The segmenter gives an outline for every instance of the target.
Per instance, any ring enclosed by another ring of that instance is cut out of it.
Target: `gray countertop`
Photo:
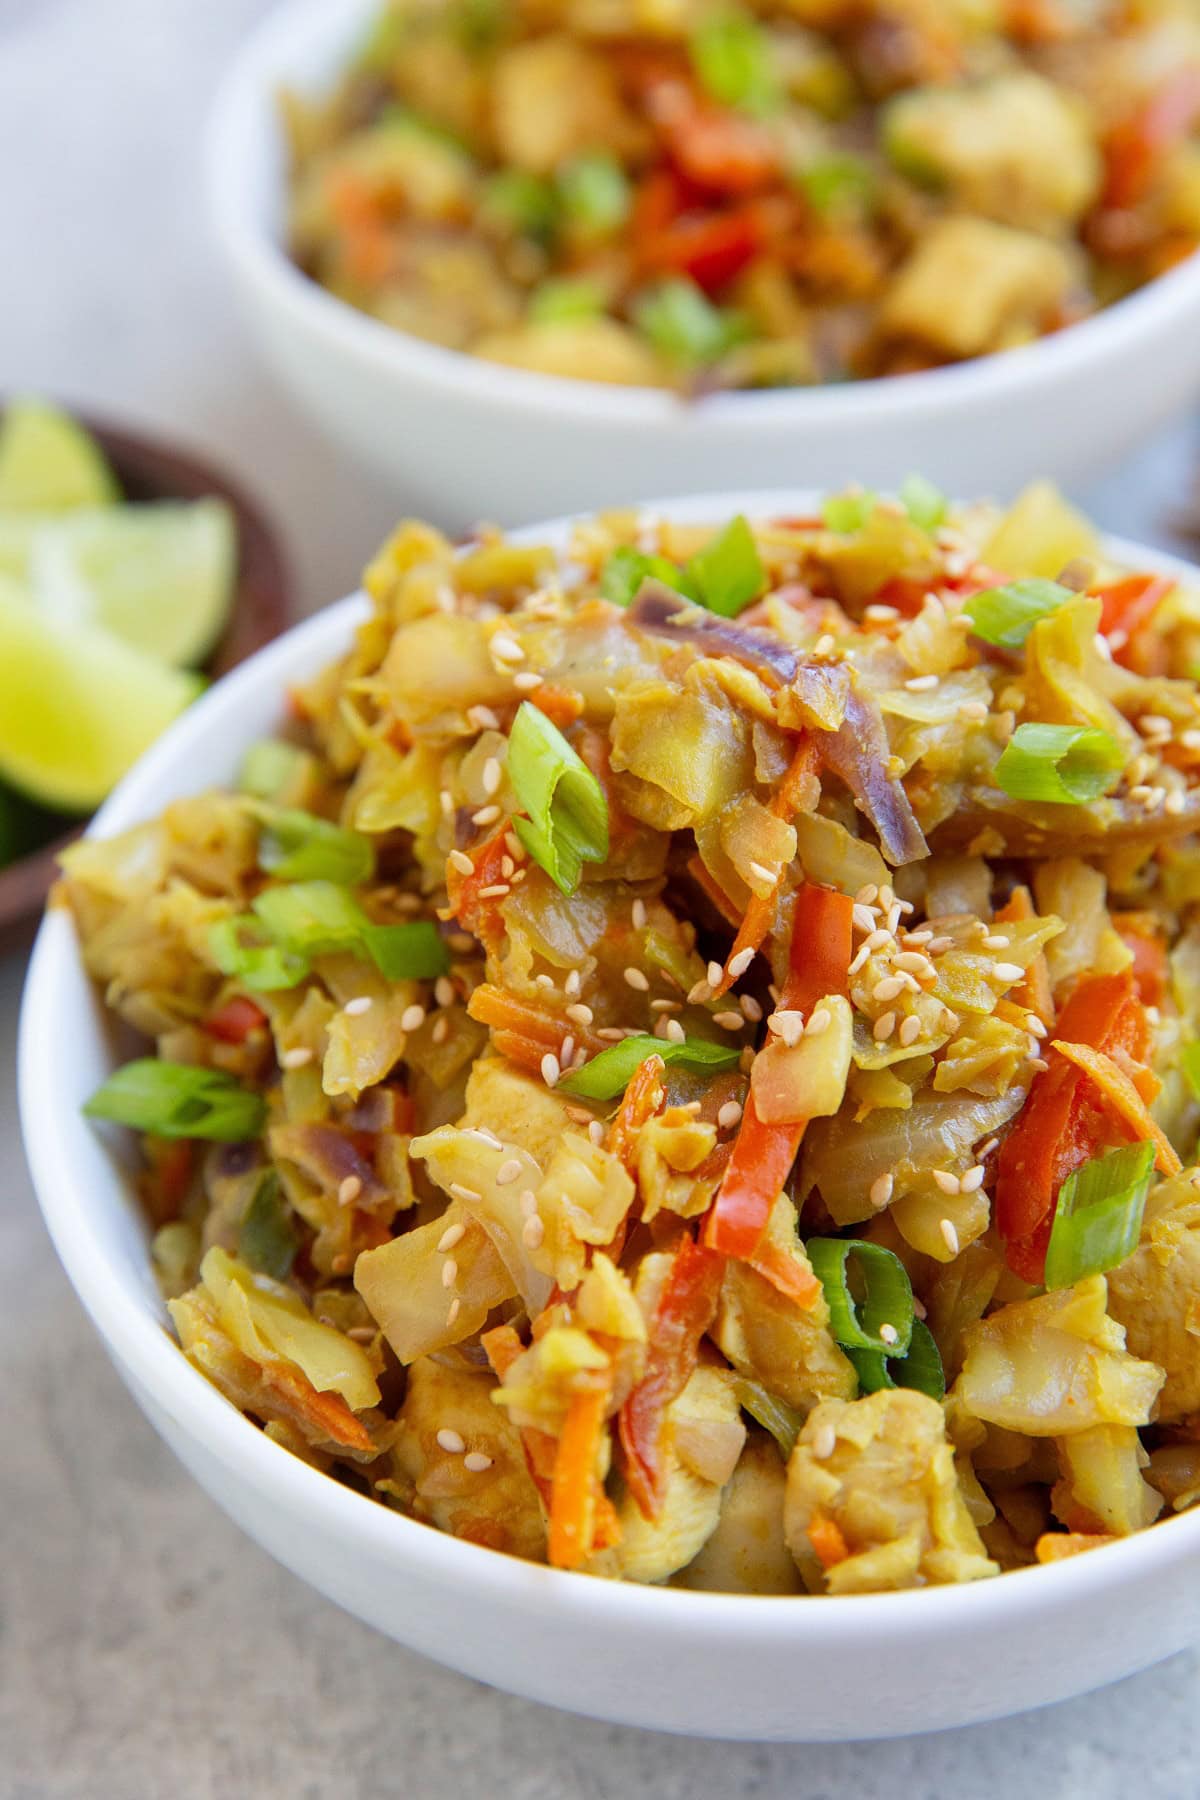
[[[21,957],[0,960],[0,1419],[0,1800],[231,1800],[349,1800],[388,1794],[502,1793],[509,1800],[603,1800],[620,1795],[705,1800],[802,1796],[804,1800],[1014,1800],[1036,1784],[1038,1800],[1182,1799],[1200,1788],[1200,1655],[1184,1656],[1107,1692],[1015,1721],[893,1744],[788,1749],[674,1740],[570,1718],[483,1689],[394,1647],[317,1597],[240,1535],[174,1462],[121,1388],[59,1270],[37,1214],[20,1147],[12,1088]],[[256,489],[284,527],[305,609],[351,586],[364,554],[402,508],[321,442],[262,376],[238,327],[204,227],[197,156],[198,131],[219,69],[266,5],[254,0],[2,0],[0,21],[0,391],[44,390],[178,436],[219,457]],[[1186,493],[1188,434],[1179,431],[1089,498],[1108,525],[1166,542],[1164,520]]]

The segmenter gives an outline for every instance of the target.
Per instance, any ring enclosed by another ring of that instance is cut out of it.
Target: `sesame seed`
[[[981,1159],[985,1158],[993,1152],[999,1146],[999,1137],[992,1136],[978,1149],[977,1154]]]
[[[650,1001],[650,1011],[657,1013],[672,1013],[680,1010],[680,1003],[671,999],[658,997]]]
[[[581,978],[578,969],[573,969],[568,972],[564,982],[564,991],[567,997],[572,999],[579,995],[581,987]]]
[[[466,1227],[460,1222],[455,1222],[446,1228],[437,1244],[437,1250],[444,1255],[454,1248],[464,1238]]]
[[[440,1428],[436,1434],[436,1442],[443,1451],[455,1455],[462,1454],[465,1449],[465,1441],[460,1433],[450,1428]]]
[[[872,991],[872,998],[881,1003],[885,1003],[895,998],[904,991],[905,985],[901,979],[889,976],[876,983]]]
[[[768,1029],[780,1038],[789,1047],[795,1046],[803,1035],[804,1025],[803,1013],[795,1009],[781,1009],[772,1013],[767,1020]]]
[[[896,1328],[890,1323],[884,1323],[880,1325],[878,1335],[883,1342],[890,1346],[896,1344],[899,1339],[899,1334]]]
[[[501,808],[495,804],[488,804],[475,811],[472,815],[472,821],[476,826],[485,827],[497,821],[501,815]]]
[[[893,934],[890,930],[880,929],[873,929],[863,945],[870,952],[890,944],[893,940]]]
[[[451,1301],[448,1309],[446,1322],[448,1327],[452,1327],[457,1323],[461,1308],[461,1301],[459,1297],[455,1296]]]
[[[543,676],[533,671],[523,671],[513,675],[513,684],[520,692],[532,692],[543,683]]]
[[[940,1231],[946,1245],[952,1256],[959,1254],[960,1244],[957,1230],[952,1220],[948,1218],[941,1218],[939,1226]]]
[[[736,981],[747,971],[754,958],[755,952],[752,948],[746,947],[729,961],[728,968],[728,973],[731,979]]]
[[[454,1258],[448,1256],[443,1263],[441,1274],[441,1281],[444,1288],[449,1289],[455,1285],[458,1275],[458,1264]]]
[[[686,1034],[680,1021],[674,1018],[668,1017],[665,1020],[665,1036],[671,1043],[682,1044],[686,1041]]]
[[[835,648],[835,639],[830,633],[824,633],[817,640],[813,648],[814,656],[820,658],[831,655]]]
[[[910,1046],[920,1034],[921,1028],[921,1020],[915,1013],[906,1017],[901,1023],[898,1034],[900,1043],[906,1047]]]
[[[508,896],[511,891],[510,884],[503,883],[489,884],[481,887],[478,891],[478,898],[499,898]]]
[[[935,674],[926,674],[906,679],[904,685],[906,689],[913,692],[929,691],[937,687],[938,678]]]
[[[647,915],[644,901],[639,897],[633,901],[631,911],[632,922],[635,929],[640,930],[646,926]]]
[[[473,1473],[481,1473],[493,1467],[493,1459],[484,1453],[473,1451],[464,1456],[463,1465],[466,1470]]]
[[[362,1192],[363,1185],[361,1179],[357,1176],[352,1174],[345,1177],[339,1184],[337,1195],[339,1204],[343,1206],[351,1205],[358,1199]]]
[[[570,1064],[575,1048],[574,1037],[569,1034],[564,1037],[558,1054],[561,1066],[565,1068]]]
[[[1145,736],[1157,737],[1162,736],[1170,736],[1172,732],[1172,722],[1167,718],[1161,715],[1151,714],[1144,714],[1137,720],[1137,729]]]
[[[442,788],[439,792],[439,800],[441,811],[447,819],[453,814],[454,808],[453,796],[448,789]]]
[[[896,607],[881,603],[873,603],[864,608],[863,619],[873,623],[891,623],[899,619],[900,615],[899,611]]]
[[[593,1119],[588,1123],[587,1133],[592,1144],[598,1147],[603,1145],[605,1134],[605,1130],[601,1121]]]
[[[707,966],[706,976],[709,986],[714,989],[722,984],[725,972],[723,965],[715,961],[710,961]]]
[[[527,1247],[533,1250],[537,1249],[542,1245],[545,1235],[545,1229],[542,1219],[535,1214],[531,1214],[526,1220],[522,1228],[522,1240]]]
[[[954,947],[954,938],[949,935],[934,936],[927,945],[927,952],[930,956],[942,954]]]
[[[494,1178],[497,1186],[503,1186],[508,1185],[519,1178],[523,1169],[523,1164],[519,1158],[514,1157],[505,1160],[498,1168]]]
[[[1182,746],[1190,751],[1200,751],[1200,729],[1192,728],[1182,732],[1179,741]]]
[[[449,948],[456,953],[462,955],[470,955],[477,950],[476,941],[470,933],[463,931],[457,931],[449,934],[446,940]]]
[[[852,976],[857,973],[865,964],[871,953],[868,947],[865,943],[852,959],[848,967],[848,974]]]
[[[542,1077],[547,1086],[554,1087],[560,1078],[561,1070],[557,1057],[551,1052],[547,1052],[541,1057],[540,1068]]]
[[[818,1007],[812,1014],[805,1027],[805,1036],[812,1037],[820,1035],[826,1031],[830,1025],[832,1016],[827,1008]]]
[[[347,1337],[356,1342],[365,1344],[373,1342],[377,1334],[374,1326],[355,1326],[348,1329],[346,1333]]]
[[[524,847],[514,832],[509,830],[504,833],[504,842],[509,855],[513,858],[515,863],[520,863],[525,855]]]
[[[896,1015],[894,1011],[887,1011],[876,1020],[873,1027],[873,1037],[876,1042],[884,1042],[892,1033],[896,1025]]]
[[[464,875],[470,875],[474,873],[474,863],[466,853],[456,848],[450,851],[447,860],[454,869]]]
[[[859,929],[865,932],[873,932],[876,925],[876,916],[864,906],[856,902],[853,908],[853,923]]]
[[[449,1034],[450,1022],[445,1016],[439,1016],[435,1021],[432,1029],[431,1036],[433,1043],[439,1045],[444,1044]]]
[[[778,879],[777,871],[768,868],[760,862],[752,860],[748,863],[749,872],[756,879],[774,885]]]
[[[1024,1022],[1025,1028],[1033,1038],[1044,1039],[1048,1034],[1048,1028],[1040,1018],[1034,1013],[1027,1013]]]
[[[491,708],[482,704],[474,704],[467,709],[467,719],[479,730],[490,729],[494,730],[499,729],[499,719]]]
[[[740,1011],[726,1010],[713,1015],[713,1021],[723,1030],[732,1032],[744,1029],[746,1021]]]
[[[959,1016],[948,1007],[943,1007],[942,1028],[949,1032],[956,1031],[960,1023]]]
[[[881,1210],[888,1205],[892,1196],[894,1185],[894,1178],[891,1172],[883,1172],[872,1184],[869,1190],[869,1199],[872,1206],[875,1210]]]
[[[450,1182],[449,1191],[454,1197],[469,1203],[478,1203],[481,1198],[480,1192],[460,1182]]]
[[[820,1461],[827,1460],[833,1453],[836,1447],[836,1431],[832,1424],[824,1420],[814,1430],[808,1447],[813,1458]]]
[[[1011,940],[1008,935],[995,933],[986,933],[982,939],[983,946],[990,949],[1004,949],[1010,946]]]
[[[649,988],[649,982],[644,972],[633,966],[629,966],[624,971],[624,979],[628,986],[639,992],[646,992]]]
[[[940,1190],[947,1195],[956,1195],[960,1191],[958,1177],[951,1171],[934,1168],[932,1172],[933,1179]]]
[[[594,1015],[592,1009],[582,1002],[576,1002],[566,1006],[566,1016],[576,1023],[585,1026],[590,1025],[593,1021]]]
[[[934,935],[931,929],[923,929],[916,931],[908,931],[905,940],[907,946],[924,946],[931,943]]]
[[[311,1048],[303,1047],[295,1047],[284,1052],[280,1058],[281,1067],[287,1070],[294,1070],[305,1066],[314,1059],[314,1053]]]
[[[993,965],[991,973],[995,979],[1005,982],[1014,982],[1023,979],[1025,972],[1020,965],[1004,962],[998,962]]]
[[[454,1003],[456,996],[456,991],[453,983],[447,975],[438,976],[435,986],[435,999],[439,1007],[448,1007]]]
[[[898,900],[892,903],[887,918],[887,928],[889,935],[894,936],[899,927],[906,904]],[[910,906],[908,910],[912,910]]]
[[[960,718],[968,722],[981,722],[987,719],[988,711],[986,703],[980,700],[970,700],[962,702],[959,706],[958,713]]]
[[[505,854],[501,860],[501,878],[507,882],[513,878],[516,870],[516,865],[511,855]]]
[[[1168,792],[1164,801],[1164,809],[1169,815],[1177,816],[1184,811],[1185,803],[1185,797],[1182,791],[1176,789]]]
[[[507,634],[497,633],[491,637],[490,647],[494,656],[506,661],[520,661],[524,659],[525,653],[521,645],[513,638]]]
[[[1144,803],[1148,800],[1153,790],[1150,786],[1143,782],[1130,786],[1129,791],[1130,798]]]
[[[932,979],[937,975],[927,955],[919,951],[904,951],[895,958],[895,968],[928,979]]]
[[[402,1031],[415,1032],[424,1024],[426,1016],[426,1009],[420,1003],[414,1003],[405,1008],[400,1021]]]
[[[594,1035],[603,1040],[613,1042],[623,1040],[626,1035],[625,1029],[617,1027],[597,1027]]]
[[[724,1130],[731,1130],[736,1128],[741,1121],[743,1109],[740,1103],[734,1099],[723,1104],[720,1108],[717,1115],[717,1125]]]
[[[373,1001],[371,996],[360,996],[347,1001],[343,1009],[348,1016],[354,1017],[364,1015],[371,1009]]]
[[[1037,1072],[1044,1072],[1049,1068],[1049,1064],[1044,1058],[1038,1057],[1033,1057],[1029,1059],[1029,1067]]]
[[[486,795],[493,796],[497,793],[501,785],[502,775],[500,763],[496,757],[492,756],[486,759],[481,774],[481,782]]]
[[[960,1177],[959,1185],[960,1191],[965,1194],[977,1191],[982,1185],[985,1173],[983,1165],[975,1165]]]
[[[760,1003],[752,995],[740,995],[739,1000],[739,1006],[744,1016],[749,1022],[754,1023],[760,1022],[764,1014]]]
[[[523,1216],[528,1217],[537,1212],[537,1197],[533,1189],[526,1189],[519,1195],[518,1202],[519,1208]]]

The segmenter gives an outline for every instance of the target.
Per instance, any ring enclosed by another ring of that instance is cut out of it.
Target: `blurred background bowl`
[[[202,671],[211,679],[217,679],[277,636],[291,621],[288,575],[279,541],[257,506],[213,466],[187,452],[83,415],[74,414],[101,446],[128,501],[185,500],[216,497],[228,503],[235,520],[238,552],[234,595],[227,625]],[[14,948],[30,935],[56,874],[57,855],[84,829],[85,821],[62,821],[61,830],[54,830],[52,815],[45,815],[51,838],[36,850],[0,868],[0,952]]]
[[[668,393],[554,378],[497,365],[402,334],[332,296],[292,265],[284,244],[287,170],[277,99],[283,86],[318,92],[330,85],[378,11],[378,0],[290,0],[248,41],[222,87],[211,119],[207,149],[209,200],[222,250],[264,354],[283,382],[335,438],[394,483],[406,506],[423,508],[445,526],[463,528],[487,518],[510,526],[559,512],[628,502],[640,493],[678,494],[735,485],[894,485],[915,469],[951,490],[1010,494],[1034,469],[1070,486],[1092,481],[1189,404],[1200,390],[1200,254],[1096,316],[1023,348],[928,372],[831,386],[725,394],[690,403]]]

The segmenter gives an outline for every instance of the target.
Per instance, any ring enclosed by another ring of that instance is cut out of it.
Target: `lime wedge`
[[[0,778],[22,794],[63,812],[86,812],[92,809],[203,687],[201,677],[167,668],[93,626],[59,622],[11,591],[11,583],[0,589]]]
[[[222,500],[204,499],[193,503],[167,502],[86,509],[63,515],[0,512],[0,571],[25,581],[38,604],[53,618],[101,625],[137,649],[176,666],[202,663],[220,635],[231,608],[236,562],[236,531],[231,511]]]
[[[66,414],[40,400],[29,398],[10,401],[0,423],[0,508],[63,511],[82,506],[101,506],[121,500],[119,487],[105,457],[89,433]]]

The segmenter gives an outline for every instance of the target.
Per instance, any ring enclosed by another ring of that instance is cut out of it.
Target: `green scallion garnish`
[[[276,800],[300,774],[310,759],[306,752],[282,739],[267,739],[252,745],[244,756],[238,777],[238,789],[242,793],[264,801]]]
[[[663,556],[643,553],[632,546],[621,546],[610,554],[600,574],[600,589],[605,598],[617,605],[627,607],[632,603],[644,581],[654,579],[680,592],[681,597],[692,598],[685,590],[685,577],[678,565]]]
[[[190,1138],[237,1143],[255,1136],[263,1125],[266,1107],[261,1096],[241,1086],[234,1077],[222,1071],[143,1057],[121,1067],[91,1097],[82,1109],[88,1117],[110,1121],[162,1138]]]
[[[303,810],[261,806],[255,810],[262,824],[258,853],[259,867],[282,881],[326,880],[344,886],[355,886],[370,880],[375,868],[374,848],[366,837]]]
[[[1113,788],[1126,761],[1125,751],[1115,738],[1098,728],[1028,723],[1018,726],[995,766],[995,779],[1000,788],[1014,799],[1055,804],[1085,804]]]
[[[832,151],[805,161],[794,172],[793,178],[813,210],[824,217],[864,210],[873,203],[877,184],[875,171],[865,159],[847,152]]]
[[[580,1097],[595,1100],[613,1099],[622,1094],[639,1067],[650,1055],[660,1055],[666,1064],[680,1066],[702,1072],[714,1072],[736,1066],[741,1055],[737,1047],[699,1039],[688,1039],[678,1044],[645,1033],[612,1044],[580,1068],[563,1077],[558,1084],[560,1090]]]
[[[807,1241],[806,1252],[825,1293],[830,1312],[830,1330],[838,1343],[850,1349],[873,1351],[890,1358],[903,1357],[908,1352],[914,1319],[913,1297],[908,1274],[899,1258],[890,1250],[864,1240],[817,1237]]]
[[[1187,1044],[1180,1052],[1180,1066],[1188,1083],[1193,1098],[1200,1100],[1200,1041]]]
[[[911,474],[905,478],[899,491],[899,498],[910,520],[924,530],[932,534],[943,522],[947,515],[949,503],[945,494],[931,482],[919,474]]]
[[[241,981],[246,987],[259,992],[281,991],[294,987],[310,973],[309,958],[286,949],[270,938],[259,920],[250,912],[214,923],[208,933],[209,949],[218,968],[226,975]]]
[[[744,325],[739,316],[714,305],[696,283],[682,277],[663,280],[642,294],[633,308],[635,324],[656,350],[669,361],[685,366],[697,366],[715,361],[744,335]]]
[[[938,1346],[927,1326],[920,1320],[914,1318],[908,1351],[905,1356],[886,1355],[876,1351],[850,1348],[845,1352],[856,1370],[863,1394],[900,1387],[914,1389],[940,1401],[945,1395],[945,1374]]]
[[[374,925],[349,890],[329,881],[316,880],[265,888],[252,902],[253,913],[276,944],[300,957],[311,959],[320,955],[347,952],[370,958],[387,980],[429,979],[448,970],[449,952],[431,921],[416,921],[395,925]]]
[[[557,191],[551,182],[531,172],[510,168],[494,175],[486,182],[481,199],[481,213],[484,220],[503,231],[544,243],[553,237],[558,223],[559,203]]]
[[[828,529],[841,535],[850,535],[862,529],[877,504],[878,495],[869,489],[858,492],[851,492],[826,497],[822,505],[822,519]]]
[[[1069,1287],[1088,1276],[1104,1273],[1122,1263],[1137,1246],[1156,1150],[1149,1141],[1121,1147],[1084,1163],[1060,1187],[1046,1258],[1044,1279],[1047,1290]]]
[[[735,617],[765,591],[767,579],[752,531],[744,516],[737,515],[713,540],[690,559],[686,571],[688,589],[707,610],[724,617]]]
[[[778,104],[780,88],[769,34],[749,15],[739,10],[730,10],[705,19],[690,36],[689,47],[693,68],[704,90],[719,104],[762,116]]]
[[[291,1221],[291,1213],[283,1194],[277,1170],[269,1169],[262,1173],[242,1219],[238,1242],[238,1256],[252,1268],[280,1282],[287,1278],[299,1246]]]
[[[526,700],[518,710],[510,733],[507,765],[508,775],[519,804],[529,816],[514,819],[514,829],[531,856],[568,896],[579,886],[583,861],[604,862],[609,852],[607,805],[599,781],[545,714]]]
[[[631,191],[629,182],[618,159],[611,152],[595,151],[580,155],[564,165],[558,173],[557,180],[565,214],[572,224],[590,236],[601,236],[613,232],[624,223],[631,209]]]
[[[969,597],[963,607],[964,615],[972,621],[974,634],[993,646],[1014,651],[1022,647],[1034,625],[1074,597],[1073,590],[1046,579],[1031,577],[979,592]]]
[[[546,280],[531,295],[528,308],[530,321],[536,324],[557,324],[598,317],[604,312],[604,298],[596,284],[583,277],[561,277]]]

